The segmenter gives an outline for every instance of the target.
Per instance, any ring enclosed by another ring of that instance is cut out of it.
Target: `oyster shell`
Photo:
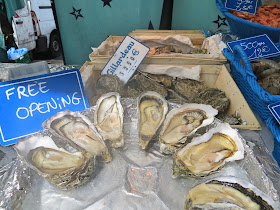
[[[71,153],[61,148],[58,148],[52,139],[47,136],[37,135],[35,136],[27,137],[19,141],[15,146],[15,148],[18,154],[28,165],[31,168],[51,183],[57,185],[60,189],[65,190],[69,190],[77,187],[83,184],[89,180],[94,171],[95,165],[95,157],[85,152],[79,152]]]
[[[120,102],[120,96],[117,92],[112,92],[101,96],[98,100],[96,106],[96,110],[94,113],[94,123],[97,129],[103,138],[105,140],[109,140],[111,143],[113,147],[121,147],[124,145],[123,132],[123,110],[122,106]]]
[[[48,129],[56,135],[58,135],[69,142],[74,146],[82,150],[86,151],[94,156],[100,156],[107,162],[111,161],[112,158],[102,138],[88,118],[81,114],[77,112],[73,112],[66,110],[59,113],[50,118],[43,123],[43,128]]]
[[[148,91],[139,96],[138,101],[138,115],[139,121],[138,119],[139,129],[139,145],[140,145],[142,149],[147,149],[146,148],[150,141],[154,136],[157,132],[162,123],[163,122],[168,111],[168,107],[167,102],[162,96],[157,93],[152,91]]]
[[[195,138],[193,138],[192,142],[188,144],[182,148],[176,151],[174,156],[173,171],[173,177],[184,176],[206,176],[215,172],[217,172],[223,167],[226,162],[229,162],[242,159],[244,158],[244,149],[242,141],[238,135],[237,131],[231,128],[229,124],[225,123],[221,123],[216,127],[211,129],[203,135]]]
[[[234,177],[220,177],[206,182],[198,185],[191,189],[187,194],[187,198],[185,204],[185,210],[196,209],[255,209],[264,209],[268,210],[279,209],[274,201],[268,196],[262,192],[253,185],[243,180],[240,180]]]
[[[215,115],[217,115],[218,111],[209,105],[199,104],[185,104],[180,107],[172,110],[168,113],[165,120],[159,137],[160,139],[160,152],[167,154],[172,154],[177,148],[181,147],[183,143],[187,140],[187,138],[196,132],[199,128],[203,127],[212,123]]]

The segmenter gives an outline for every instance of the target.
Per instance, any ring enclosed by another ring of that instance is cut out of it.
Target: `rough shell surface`
[[[78,112],[74,112],[67,110],[58,113],[44,122],[42,126],[43,128],[48,129],[55,135],[57,135],[67,141],[74,146],[82,150],[86,151],[94,156],[101,156],[106,162],[111,161],[112,158],[102,138],[91,121],[86,117]]]
[[[120,96],[119,94],[115,92],[111,92],[101,96],[98,100],[96,106],[96,110],[94,113],[94,123],[97,129],[103,138],[104,140],[108,140],[110,141],[112,146],[115,147],[121,147],[124,145],[123,130],[123,108],[120,101]]]

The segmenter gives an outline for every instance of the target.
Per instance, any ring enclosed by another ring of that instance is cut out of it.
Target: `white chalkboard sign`
[[[79,70],[77,69],[48,74],[5,82],[0,83],[0,138],[0,145],[5,146],[16,143],[21,138],[36,133],[40,130],[42,130],[42,124],[45,120],[59,112],[64,110],[79,111],[89,108],[83,85]]]

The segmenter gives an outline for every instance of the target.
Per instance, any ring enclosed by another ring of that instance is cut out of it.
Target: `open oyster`
[[[183,143],[187,140],[187,136],[188,137],[195,133],[199,128],[203,127],[212,123],[215,115],[217,115],[218,111],[209,105],[199,104],[185,104],[180,107],[172,110],[168,113],[164,122],[160,135],[160,152],[167,154],[172,154],[177,148],[181,147]]]
[[[47,136],[37,135],[35,136],[27,137],[19,141],[15,146],[15,148],[19,156],[24,160],[25,160],[29,167],[45,178],[51,183],[57,185],[61,189],[65,190],[69,190],[77,187],[89,180],[94,171],[95,165],[95,157],[85,152],[79,152],[71,153],[61,148],[58,148],[52,139]]]
[[[42,127],[48,129],[56,135],[58,135],[63,138],[69,142],[74,146],[86,151],[94,156],[101,156],[106,162],[111,161],[112,158],[102,138],[88,118],[81,114],[77,112],[73,112],[66,110],[59,113],[50,118],[43,123]]]
[[[168,111],[168,107],[167,102],[162,96],[157,93],[152,91],[148,91],[140,95],[138,99],[138,115],[139,121],[138,119],[139,129],[139,143],[142,149],[146,149],[147,145],[157,132],[157,131],[161,125],[165,118],[165,116]]]
[[[198,185],[191,189],[187,194],[187,198],[185,204],[185,210],[196,209],[250,209],[259,210],[263,209],[268,210],[279,209],[273,200],[268,196],[262,192],[253,185],[243,180],[240,180],[234,177],[220,177],[206,182]]]
[[[117,92],[112,92],[101,96],[98,100],[96,106],[96,110],[94,113],[94,122],[97,129],[103,138],[105,140],[109,140],[112,144],[113,147],[121,147],[124,145],[123,132],[123,110],[122,106],[120,102],[120,96]]]
[[[244,149],[242,141],[239,137],[237,131],[231,128],[229,124],[223,123],[216,127],[211,129],[203,135],[195,138],[193,138],[192,142],[188,144],[182,148],[176,151],[174,156],[173,171],[173,177],[184,176],[206,176],[212,173],[217,172],[224,166],[225,162],[228,162],[243,159],[244,157]]]

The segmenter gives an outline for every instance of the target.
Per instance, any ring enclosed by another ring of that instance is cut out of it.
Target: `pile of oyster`
[[[110,92],[118,92],[123,97],[132,98],[136,98],[142,93],[148,91],[152,91],[156,92],[162,96],[167,100],[171,102],[179,104],[192,103],[198,103],[210,105],[219,111],[217,118],[224,122],[228,122],[232,125],[240,125],[245,122],[237,115],[238,114],[230,116],[226,114],[229,108],[230,104],[230,100],[225,94],[222,90],[215,88],[209,88],[202,82],[194,80],[188,79],[173,78],[169,76],[165,75],[157,75],[146,73],[136,73],[128,82],[126,85],[122,84],[122,83],[117,76],[109,75],[102,75],[97,81],[94,89],[95,93],[95,97],[92,99],[91,103],[93,106],[101,95]]]
[[[167,46],[157,47],[151,47],[149,52],[148,55],[155,55],[166,54],[177,53],[181,53],[181,54],[183,53],[182,49],[173,47],[172,45],[165,45]],[[207,49],[194,48],[187,53],[188,54],[207,54]]]
[[[261,59],[251,64],[254,73],[257,77],[257,81],[260,86],[266,91],[272,95],[280,95],[280,64],[275,61],[267,59]]]

